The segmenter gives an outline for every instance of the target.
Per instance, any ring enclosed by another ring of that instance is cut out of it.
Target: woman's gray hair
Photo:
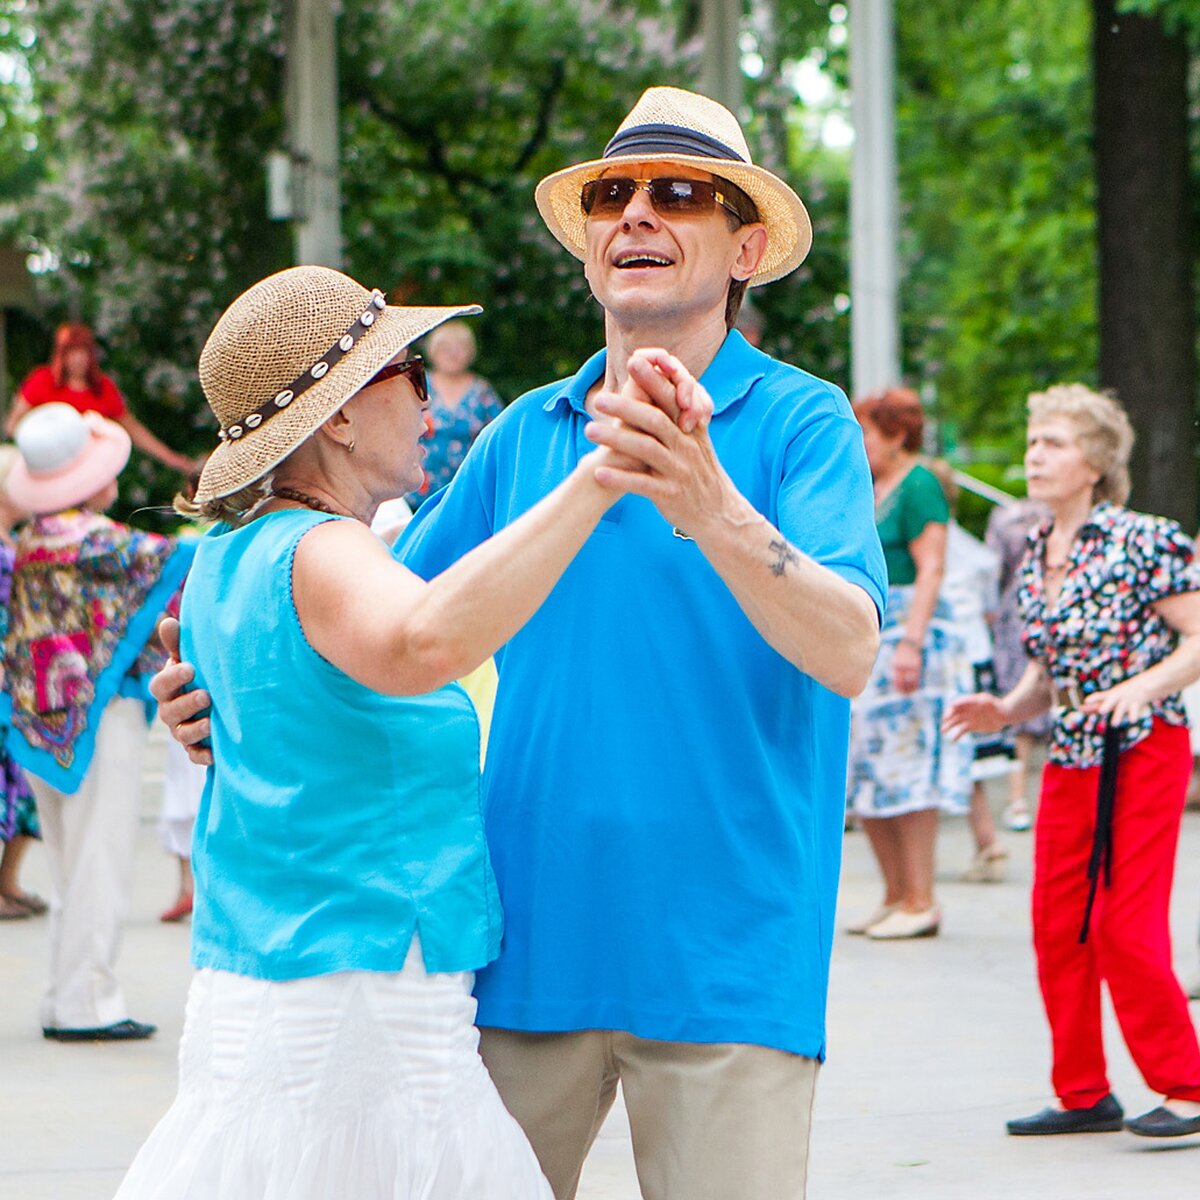
[[[1093,488],[1093,500],[1125,504],[1130,492],[1129,461],[1135,435],[1127,414],[1114,396],[1095,391],[1081,384],[1054,385],[1043,392],[1030,394],[1027,403],[1030,425],[1057,417],[1067,417],[1076,428],[1078,440],[1087,462],[1101,476]]]

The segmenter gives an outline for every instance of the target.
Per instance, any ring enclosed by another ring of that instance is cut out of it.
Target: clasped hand
[[[591,422],[586,429],[586,437],[609,454],[596,466],[595,477],[600,486],[649,498],[669,524],[694,536],[697,524],[720,510],[724,486],[729,482],[717,459],[707,432],[713,409],[712,398],[678,358],[661,349],[639,349],[630,356],[627,380],[619,393],[601,391],[595,399],[595,409],[604,419]]]

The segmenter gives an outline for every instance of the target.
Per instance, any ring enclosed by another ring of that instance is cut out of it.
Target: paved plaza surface
[[[894,1200],[1104,1200],[1191,1198],[1200,1193],[1200,1137],[1161,1144],[1123,1134],[1012,1140],[1004,1134],[1004,1120],[1048,1104],[1048,1039],[1035,986],[1027,910],[1031,835],[1005,835],[1013,855],[1008,883],[970,886],[954,881],[969,857],[969,838],[963,821],[947,820],[940,845],[943,934],[935,939],[885,944],[838,934],[834,954],[827,1063],[818,1087],[809,1195],[814,1200],[848,1200],[882,1195]],[[159,848],[154,826],[161,787],[161,738],[157,733],[146,781],[136,892],[120,970],[135,1018],[157,1022],[161,1031],[151,1042],[120,1045],[64,1045],[42,1041],[35,1019],[45,951],[45,919],[0,924],[0,1200],[105,1200],[113,1194],[130,1159],[175,1092],[175,1055],[189,978],[187,926],[163,926],[155,918],[175,896],[175,865]],[[607,1123],[585,1171],[579,1200],[639,1200],[627,1129],[619,1105]],[[1198,973],[1196,936],[1200,905],[1200,812],[1186,816],[1173,913],[1177,961],[1186,979]],[[850,833],[847,842],[839,918],[854,918],[878,901],[877,884],[864,836]],[[1109,1045],[1113,1089],[1132,1115],[1155,1105],[1128,1058],[1109,1014]],[[30,852],[26,883],[39,892],[47,888],[44,861],[38,848]]]

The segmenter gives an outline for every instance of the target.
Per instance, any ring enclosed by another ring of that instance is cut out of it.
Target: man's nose
[[[648,190],[643,186],[639,186],[627,204],[623,214],[623,222],[627,225],[652,224],[657,222],[657,214],[651,202]]]
[[[423,414],[423,420],[424,426],[422,436],[425,440],[433,437],[435,430],[432,414],[428,411]]]

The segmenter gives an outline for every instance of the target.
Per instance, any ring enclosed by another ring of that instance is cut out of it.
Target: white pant
[[[128,914],[140,799],[142,758],[147,732],[144,704],[140,700],[117,697],[106,706],[98,726],[94,757],[77,793],[66,795],[30,773],[29,779],[36,798],[53,890],[49,922],[49,982],[40,1011],[43,1028],[88,1029],[111,1025],[129,1017],[126,1001],[114,972],[124,920]]]

